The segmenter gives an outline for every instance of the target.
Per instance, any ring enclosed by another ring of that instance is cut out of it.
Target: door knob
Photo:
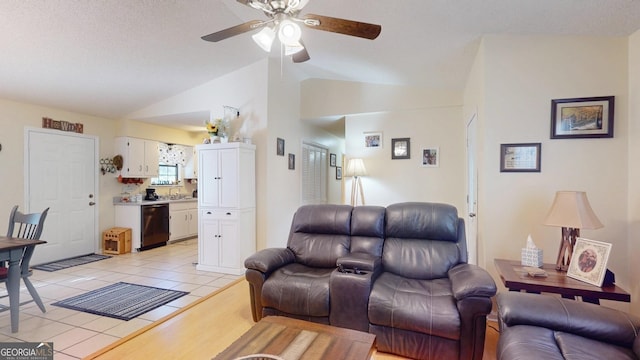
[[[89,206],[94,206],[95,204],[95,202],[89,202]]]
[[[473,218],[474,217],[477,215],[474,213],[469,213],[469,217]]]

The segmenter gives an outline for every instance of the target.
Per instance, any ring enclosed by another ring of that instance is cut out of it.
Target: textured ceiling
[[[247,33],[215,44],[202,41],[201,36],[253,19],[265,19],[264,14],[232,0],[39,0],[0,0],[0,97],[61,108],[97,116],[117,118],[254,62],[268,55],[258,48]],[[431,88],[462,89],[481,36],[487,34],[628,36],[640,28],[640,0],[412,0],[390,1],[355,0],[311,0],[302,13],[312,13],[381,24],[382,32],[379,38],[372,41],[303,28],[303,38],[311,56],[311,61],[296,65],[308,77],[337,79],[377,83],[418,85]],[[275,49],[270,56],[279,56]]]

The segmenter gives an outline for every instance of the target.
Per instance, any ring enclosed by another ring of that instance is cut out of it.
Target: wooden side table
[[[561,294],[563,298],[575,299],[577,297],[581,297],[583,301],[598,304],[600,299],[630,302],[630,294],[621,288],[615,285],[600,287],[595,286],[566,276],[566,272],[557,271],[554,264],[543,264],[543,268],[547,273],[548,277],[533,277],[528,275],[519,261],[499,259],[495,259],[494,264],[503,283],[510,291],[524,291],[532,293],[539,293],[544,292]]]

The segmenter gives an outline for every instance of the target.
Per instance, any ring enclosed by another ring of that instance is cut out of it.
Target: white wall
[[[488,36],[483,40],[484,85],[482,90],[484,99],[483,125],[479,136],[483,138],[482,152],[483,156],[479,177],[479,207],[480,237],[486,259],[479,263],[495,275],[494,258],[517,259],[528,234],[532,234],[534,240],[544,251],[544,262],[555,263],[560,237],[560,229],[541,225],[557,190],[582,190],[587,192],[591,205],[605,227],[598,230],[582,230],[582,236],[612,243],[613,247],[608,267],[616,273],[617,283],[626,289],[630,288],[627,227],[628,149],[628,125],[627,38],[547,37],[526,37]],[[610,139],[584,139],[550,140],[550,99],[616,95],[615,114],[615,136]],[[542,142],[541,173],[499,173],[499,148],[501,143]]]
[[[631,298],[634,304],[631,308],[636,315],[640,315],[640,306],[637,305],[640,301],[640,270],[638,270],[637,258],[637,254],[640,254],[640,242],[637,235],[640,234],[640,189],[637,185],[640,181],[640,165],[638,161],[640,157],[640,116],[640,30],[629,38],[629,110],[628,163],[629,173],[628,190],[629,232],[627,237],[628,245],[628,259],[629,279]]]

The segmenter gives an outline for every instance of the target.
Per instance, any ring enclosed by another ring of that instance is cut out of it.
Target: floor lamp
[[[351,198],[351,206],[357,206],[358,196],[360,197],[362,205],[365,205],[365,202],[363,190],[360,177],[367,175],[363,160],[359,158],[350,159],[345,172],[345,176],[349,176],[353,177],[352,183]]]
[[[556,264],[556,269],[560,271],[566,271],[569,267],[576,240],[580,235],[580,229],[595,229],[602,228],[603,224],[599,220],[593,211],[590,205],[585,192],[575,191],[558,191],[555,197],[549,213],[544,221],[544,225],[555,226],[562,227],[562,236],[560,248]]]

